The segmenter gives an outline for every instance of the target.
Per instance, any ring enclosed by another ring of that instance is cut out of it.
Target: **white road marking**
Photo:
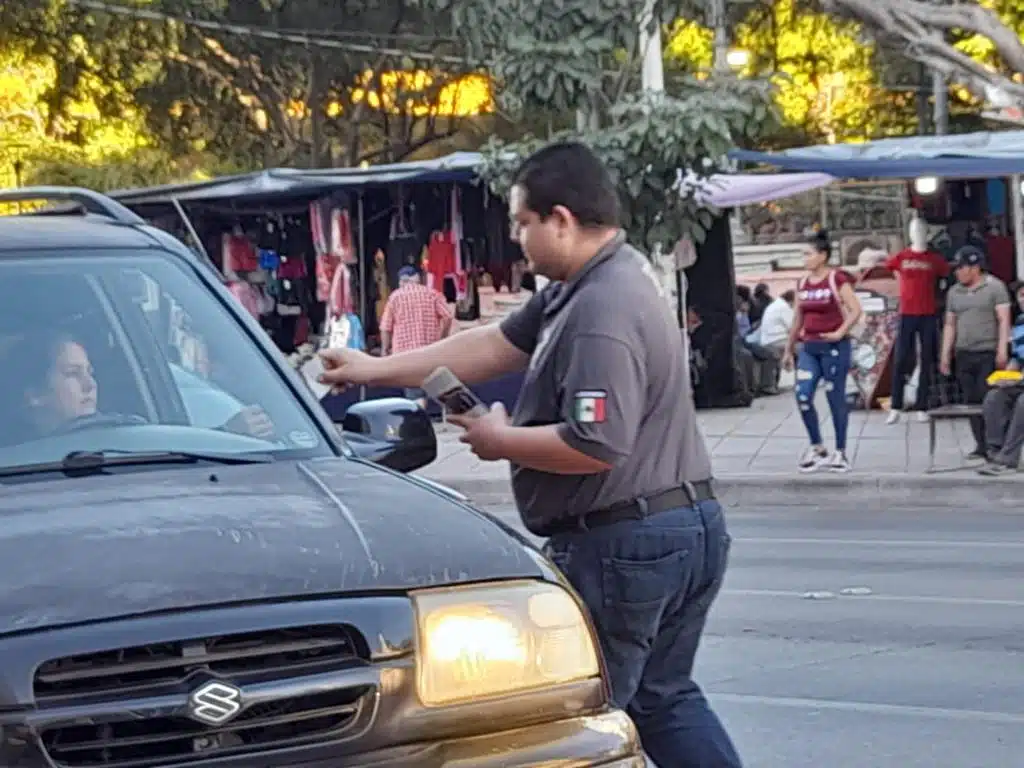
[[[805,709],[828,710],[892,716],[918,717],[969,722],[1015,725],[1024,725],[1024,713],[1012,713],[948,708],[915,706],[793,697],[778,697],[738,694],[721,694],[709,693],[708,698],[715,704],[724,703],[746,705],[773,706],[794,709]]]
[[[1004,542],[949,540],[911,540],[887,539],[806,538],[756,537],[744,537],[738,534],[735,538],[735,543],[740,544],[769,545],[805,545],[818,546],[822,545],[886,547],[929,548],[985,549],[1024,549],[1024,542]]]
[[[1024,608],[1024,600],[976,598],[949,596],[878,595],[873,594],[864,596],[850,596],[846,598],[848,602],[876,602],[919,603],[968,606],[973,605],[982,606]],[[723,589],[721,594],[730,596],[743,597],[791,598],[806,600],[809,593],[795,590],[741,589]]]

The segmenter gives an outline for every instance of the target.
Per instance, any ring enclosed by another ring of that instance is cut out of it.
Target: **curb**
[[[1024,510],[1024,473],[1009,478],[987,478],[973,474],[913,475],[895,473],[875,474],[869,476],[845,475],[782,476],[775,474],[743,474],[724,476],[714,480],[718,496],[726,506],[803,505],[827,506],[886,507],[932,506],[943,508],[974,508],[981,506]],[[423,475],[433,481],[454,488],[478,505],[512,503],[508,477],[476,478]]]

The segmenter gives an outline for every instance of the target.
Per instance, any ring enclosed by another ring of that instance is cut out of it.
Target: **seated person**
[[[983,475],[995,476],[1016,472],[1019,466],[1024,445],[1024,383],[1009,383],[995,385],[987,392],[983,404],[988,460],[988,464],[978,471]],[[1017,314],[1010,336],[1012,353],[1007,369],[1017,371],[1024,371],[1024,283],[1016,283],[1011,288]]]
[[[56,330],[28,334],[15,344],[8,356],[24,387],[24,425],[28,440],[75,428],[76,423],[87,424],[89,419],[102,415],[98,411],[99,388],[86,348],[71,335]],[[274,427],[263,410],[256,405],[241,410],[218,429],[265,440],[273,435]],[[125,423],[146,423],[144,419],[136,416],[122,416]]]

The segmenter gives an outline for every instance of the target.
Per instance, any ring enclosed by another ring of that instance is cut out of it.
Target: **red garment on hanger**
[[[222,271],[227,275],[259,270],[259,263],[258,254],[255,247],[250,240],[243,236],[239,236],[231,233],[225,233],[222,240]]]
[[[331,245],[327,230],[324,224],[324,204],[320,201],[315,201],[310,204],[309,210],[311,234],[315,253],[316,299],[320,302],[327,302],[330,295],[334,274],[338,261],[331,252]]]
[[[331,252],[334,257],[344,264],[351,264],[356,262],[353,246],[351,224],[348,209],[334,209],[331,214]]]
[[[442,291],[445,277],[455,275],[457,271],[456,248],[454,237],[452,231],[432,233],[428,244],[427,285],[437,291]]]
[[[348,267],[342,264],[337,267],[332,280],[329,299],[327,303],[328,317],[337,318],[353,312],[353,304],[351,286],[351,278]]]

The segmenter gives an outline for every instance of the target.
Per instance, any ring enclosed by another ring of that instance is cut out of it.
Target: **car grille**
[[[94,724],[77,723],[44,728],[40,734],[43,746],[56,765],[72,768],[96,766],[107,768],[145,768],[171,762],[179,763],[338,738],[357,717],[366,686],[296,695],[251,706],[224,726],[208,727],[182,715],[155,714],[139,717],[138,706],[146,697],[187,694],[205,680],[215,679],[239,685],[286,680],[351,668],[369,655],[364,642],[356,631],[346,626],[311,626],[213,637],[120,649],[48,661],[39,667],[34,678],[35,705],[42,710],[92,704],[124,703],[125,716]]]
[[[43,745],[50,758],[59,766],[78,767],[95,766],[105,768],[143,768],[173,762],[178,765],[189,761],[241,754],[251,751],[294,746],[339,735],[355,719],[365,688],[300,697],[253,707],[225,726],[210,728],[183,717],[159,717],[140,720],[132,718],[96,725],[72,726],[47,730],[42,735]]]

